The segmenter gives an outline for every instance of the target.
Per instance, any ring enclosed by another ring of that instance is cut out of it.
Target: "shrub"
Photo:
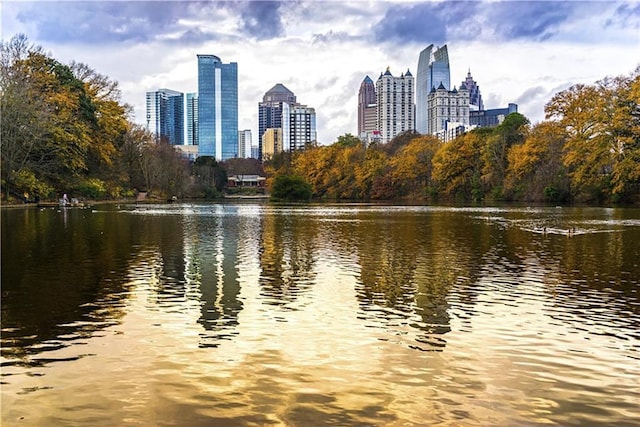
[[[280,175],[275,177],[271,191],[271,198],[277,200],[297,201],[304,200],[310,200],[313,194],[311,185],[302,178],[298,176],[288,175]]]

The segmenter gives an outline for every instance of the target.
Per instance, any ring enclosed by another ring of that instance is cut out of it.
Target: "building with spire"
[[[393,76],[388,67],[386,72],[381,74],[376,83],[377,124],[376,125],[377,129],[380,133],[380,140],[384,143],[391,141],[396,136],[407,131],[415,131],[414,77],[409,70],[397,77]]]
[[[428,134],[437,135],[442,141],[447,141],[455,137],[469,129],[470,124],[469,105],[469,91],[463,82],[459,89],[447,90],[442,81],[438,87],[433,89],[428,97],[429,119]]]
[[[427,134],[430,121],[429,114],[428,98],[431,91],[437,89],[441,84],[446,90],[450,90],[450,69],[447,45],[438,48],[432,44],[419,53],[416,83],[416,130],[422,134]]]
[[[480,91],[480,88],[477,83],[473,78],[469,69],[466,79],[462,82],[466,87],[469,91],[470,100],[469,101],[470,109],[473,111],[484,110],[484,106],[482,98]]]
[[[358,96],[358,135],[362,138],[366,138],[377,130],[376,123],[377,118],[376,107],[376,93],[375,86],[368,74],[361,83]]]
[[[197,55],[198,63],[198,156],[213,156],[217,160],[223,160],[238,157],[238,77],[237,62],[225,64],[215,55],[202,55]]]
[[[164,140],[173,145],[184,145],[184,94],[170,89],[158,89],[160,90],[146,93],[146,115],[147,129],[155,135],[156,141]]]

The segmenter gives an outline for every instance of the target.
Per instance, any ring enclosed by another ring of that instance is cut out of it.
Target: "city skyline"
[[[257,140],[257,104],[266,90],[279,82],[290,88],[308,105],[316,107],[318,143],[329,144],[345,133],[357,134],[358,89],[366,74],[375,79],[388,65],[391,70],[417,72],[419,53],[429,45],[448,46],[451,84],[458,87],[469,70],[480,87],[486,109],[501,108],[511,103],[518,103],[518,110],[534,123],[544,119],[544,105],[556,93],[576,83],[591,84],[608,76],[628,75],[639,65],[636,53],[640,47],[640,5],[636,2],[558,2],[554,1],[520,2],[330,2],[330,7],[318,2],[37,2],[5,1],[0,5],[3,41],[21,32],[63,62],[80,61],[121,84],[122,100],[134,108],[136,123],[145,124],[145,93],[167,87],[185,93],[197,92],[197,53],[213,53],[227,62],[238,63],[238,129],[252,129]]]

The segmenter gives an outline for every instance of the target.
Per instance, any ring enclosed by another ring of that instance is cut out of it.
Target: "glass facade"
[[[175,91],[168,89],[159,89],[158,91],[146,93],[147,129],[154,133],[157,141],[164,140],[173,145],[184,145],[184,95],[180,92]]]
[[[238,157],[238,82],[237,63],[223,64],[216,55],[197,55],[198,59],[198,128],[199,156],[214,156],[218,161]]]
[[[187,93],[186,99],[187,103],[186,113],[187,145],[199,145],[198,132],[198,97],[196,93]]]
[[[439,48],[430,45],[422,51],[419,56],[416,87],[416,130],[420,133],[425,134],[432,133],[429,128],[429,113],[428,100],[429,94],[433,89],[437,89],[441,83],[448,90],[450,90],[450,70],[447,46],[445,45]]]
[[[287,88],[282,83],[278,83],[263,95],[263,100],[258,105],[258,149],[259,151],[258,158],[262,160],[263,139],[263,135],[266,130],[270,128],[283,128],[286,124],[282,117],[288,117],[288,112],[285,111],[289,104],[295,105],[297,101],[295,94]],[[286,129],[283,134],[288,135],[288,131]],[[288,143],[284,144],[288,147]]]

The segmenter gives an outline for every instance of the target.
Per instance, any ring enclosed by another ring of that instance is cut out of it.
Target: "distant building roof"
[[[276,83],[270,90],[266,92],[263,98],[263,102],[296,102],[296,97],[294,93],[287,88],[281,83]]]

